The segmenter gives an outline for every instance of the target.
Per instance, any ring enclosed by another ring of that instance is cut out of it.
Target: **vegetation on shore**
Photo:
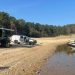
[[[56,52],[63,52],[69,55],[71,55],[75,53],[75,50],[73,50],[74,48],[67,45],[68,44],[65,44],[57,46],[55,53]]]
[[[51,25],[45,24],[45,25],[38,23],[31,22],[27,22],[23,19],[17,19],[14,17],[9,15],[8,13],[4,12],[0,12],[0,27],[4,27],[14,29],[15,30],[15,34],[21,34],[31,37],[51,37],[60,35],[64,35],[71,34],[75,33],[75,24],[70,24],[61,26]]]

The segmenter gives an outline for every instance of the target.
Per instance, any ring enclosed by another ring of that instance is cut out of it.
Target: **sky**
[[[9,15],[16,17],[18,19],[23,19],[27,22],[31,22],[44,24],[53,25],[60,25],[71,24],[75,23],[75,0],[0,0],[0,11],[3,11],[9,13]]]

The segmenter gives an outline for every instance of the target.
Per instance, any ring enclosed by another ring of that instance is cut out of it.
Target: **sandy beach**
[[[46,38],[34,38],[38,41],[38,45],[34,47],[30,48],[28,47],[24,47],[10,48],[0,48],[0,75],[37,75],[39,72],[38,71],[40,68],[45,62],[48,58],[49,57],[53,54],[57,46],[63,44],[67,43],[70,39],[70,37],[68,36],[59,36],[61,37]]]

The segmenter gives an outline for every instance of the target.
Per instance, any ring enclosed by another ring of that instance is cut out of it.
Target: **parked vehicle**
[[[30,45],[34,45],[38,42],[35,40],[30,38],[30,37],[22,35],[13,35],[14,30],[5,28],[0,28],[0,46],[3,47],[10,47],[10,45],[11,45],[15,44],[13,45],[18,44],[22,44],[20,45],[24,44],[22,45],[26,44]]]
[[[23,35],[12,35],[10,39],[11,39],[11,44],[25,44],[34,45],[38,42],[35,40],[30,38],[30,37]]]
[[[9,47],[10,45],[10,36],[13,34],[11,33],[15,30],[4,28],[0,28],[0,46],[5,47]]]
[[[75,39],[71,39],[70,41],[69,39],[68,45],[74,47],[75,47]]]

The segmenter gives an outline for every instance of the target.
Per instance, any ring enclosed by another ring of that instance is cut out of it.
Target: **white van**
[[[33,43],[33,45],[37,43],[37,41],[26,36],[22,35],[12,35],[10,39],[11,41],[10,45],[11,44],[27,44],[32,45]]]
[[[27,36],[19,35],[12,35],[10,38],[12,44],[16,43],[17,44],[21,44],[24,43],[22,44],[26,43],[26,41],[28,37]]]

